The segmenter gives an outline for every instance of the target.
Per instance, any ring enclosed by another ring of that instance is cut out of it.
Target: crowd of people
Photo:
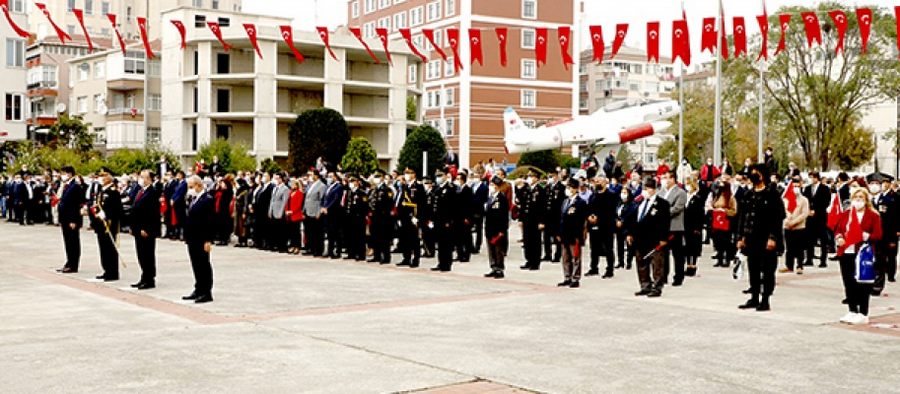
[[[133,287],[146,290],[155,287],[155,247],[157,237],[186,241],[197,283],[188,300],[211,302],[212,268],[208,258],[213,245],[255,248],[272,252],[390,264],[394,254],[400,254],[398,266],[418,268],[423,259],[437,259],[433,271],[445,272],[485,251],[489,261],[488,278],[505,278],[508,257],[522,262],[521,270],[539,270],[547,262],[562,263],[563,279],[558,286],[580,288],[583,276],[615,277],[616,271],[636,269],[639,286],[636,296],[660,297],[666,285],[681,286],[697,274],[704,244],[713,243],[713,269],[740,265],[749,278],[748,300],[740,309],[770,310],[777,272],[802,274],[807,266],[827,267],[831,260],[839,263],[849,312],[841,321],[852,324],[867,323],[869,295],[879,295],[896,275],[898,183],[887,178],[853,179],[843,172],[834,179],[824,179],[815,171],[802,175],[793,164],[784,176],[775,173],[769,150],[766,161],[755,165],[749,158],[742,169],[713,165],[711,160],[696,170],[663,166],[654,174],[645,174],[637,167],[625,173],[612,151],[602,162],[592,157],[573,176],[567,168],[543,175],[535,171],[510,180],[502,166],[489,163],[462,170],[452,161],[432,176],[421,178],[415,169],[367,174],[348,174],[321,162],[304,174],[246,172],[224,173],[216,160],[209,166],[200,162],[189,174],[174,169],[162,159],[156,168],[117,177],[107,171],[78,176],[72,168],[32,175],[26,168],[0,183],[0,208],[9,221],[25,225],[41,223],[61,225],[68,258],[60,273],[78,272],[80,252],[78,233],[86,216],[98,239],[104,273],[96,279],[107,281],[119,280],[117,238],[122,231],[133,235],[143,276]],[[863,250],[875,250],[876,279],[859,278],[857,256]],[[514,224],[522,230],[516,234],[509,231]],[[521,256],[509,251],[521,246]]]

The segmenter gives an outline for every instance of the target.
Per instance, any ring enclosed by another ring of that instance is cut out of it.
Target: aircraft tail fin
[[[526,130],[527,132],[530,128],[526,126],[515,110],[511,107],[507,107],[504,113],[504,138],[507,146],[514,145],[520,145],[528,142],[527,139],[522,141],[523,137],[527,136]]]

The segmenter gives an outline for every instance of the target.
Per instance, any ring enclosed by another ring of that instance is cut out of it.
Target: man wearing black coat
[[[423,217],[426,201],[425,188],[416,180],[416,172],[407,167],[404,172],[405,181],[401,186],[399,191],[400,195],[396,206],[399,223],[399,246],[403,255],[403,260],[397,266],[409,266],[414,268],[419,266],[421,254],[419,231],[419,224]]]
[[[260,185],[254,193],[252,206],[252,210],[254,221],[254,230],[253,235],[254,247],[258,249],[267,249],[270,245],[270,236],[271,228],[268,214],[271,203],[272,195],[275,187],[271,182],[271,175],[265,172],[262,176]]]
[[[61,273],[77,273],[79,268],[81,251],[80,238],[80,230],[83,224],[83,219],[81,213],[81,208],[85,204],[84,191],[75,178],[75,170],[71,166],[63,167],[62,179],[64,183],[63,190],[59,202],[57,206],[60,226],[62,230],[67,259],[64,267],[57,271]]]
[[[520,268],[524,270],[539,270],[541,262],[541,234],[545,227],[547,210],[546,199],[546,194],[543,188],[539,184],[539,178],[537,173],[531,172],[526,179],[527,186],[524,187],[519,198],[519,207],[518,216],[519,220],[522,224],[522,233],[525,262]]]
[[[108,169],[103,169],[99,174],[99,178],[101,187],[94,200],[90,202],[91,206],[88,211],[91,225],[97,236],[103,274],[95,278],[106,282],[119,280],[119,253],[116,243],[120,229],[123,210],[121,195],[116,186],[113,177]]]
[[[872,296],[880,296],[885,288],[886,281],[894,282],[897,268],[898,233],[900,229],[898,226],[897,195],[891,188],[891,183],[888,179],[876,180],[869,185],[872,193],[873,205],[878,211],[881,217],[882,231],[882,239],[875,242],[876,259],[875,264],[876,278],[872,288]]]
[[[559,287],[579,288],[582,271],[582,255],[585,232],[585,220],[589,212],[586,202],[579,197],[578,192],[581,183],[574,179],[570,179],[567,184],[566,193],[567,198],[562,203],[559,230],[559,240],[563,249],[562,256],[562,263],[564,275],[564,281],[558,284]]]
[[[447,272],[452,270],[453,250],[456,242],[456,237],[453,232],[453,226],[456,219],[457,200],[456,196],[457,188],[443,172],[437,171],[435,177],[435,189],[434,204],[432,210],[431,224],[437,237],[438,261],[438,265],[430,270],[434,271]]]
[[[473,222],[475,237],[473,254],[479,254],[483,244],[483,234],[485,218],[485,205],[489,197],[489,189],[488,180],[482,175],[474,182],[472,187],[473,191],[473,199],[472,203],[473,215]]]
[[[559,232],[559,225],[561,217],[561,209],[563,202],[566,198],[565,192],[567,180],[555,173],[551,173],[545,189],[546,193],[546,197],[545,202],[547,207],[546,211],[547,217],[543,234],[543,241],[544,253],[542,261],[548,261],[559,262],[561,257],[561,246],[558,240]]]
[[[130,228],[135,240],[135,246],[138,262],[142,272],[140,280],[131,286],[140,290],[151,289],[155,287],[156,267],[156,259],[155,252],[157,239],[160,235],[160,212],[159,193],[152,183],[152,175],[149,170],[145,170],[140,173],[138,184],[139,188],[132,206]]]
[[[657,297],[661,296],[664,283],[664,254],[661,250],[667,246],[671,220],[669,202],[665,199],[656,195],[657,181],[649,176],[643,183],[642,198],[638,205],[635,215],[631,216],[630,222],[627,226],[627,242],[635,251],[638,277],[641,288],[635,295],[640,296]]]
[[[461,171],[457,175],[455,180],[457,208],[455,224],[455,233],[457,237],[457,255],[460,262],[465,263],[470,261],[470,253],[473,249],[472,242],[472,228],[474,219],[472,202],[473,200],[473,193],[471,187],[467,186],[465,172]]]
[[[199,176],[194,175],[187,181],[188,187],[185,217],[185,221],[183,225],[184,239],[187,246],[195,281],[194,291],[190,295],[182,297],[183,300],[191,300],[197,303],[204,303],[214,301],[211,292],[213,284],[213,273],[210,258],[210,254],[215,236],[215,199],[205,191],[202,180]]]
[[[485,208],[485,234],[491,271],[485,277],[500,279],[504,277],[505,265],[505,257],[508,251],[509,239],[508,233],[510,217],[509,206],[509,200],[498,190],[504,182],[500,177],[494,177],[489,188],[489,196]]]
[[[763,163],[752,166],[749,178],[753,188],[748,192],[740,209],[737,230],[737,248],[747,256],[747,268],[750,285],[751,298],[738,308],[765,311],[770,310],[769,298],[773,294],[775,286],[775,274],[777,267],[777,252],[783,248],[783,223],[786,213],[781,194],[772,186],[766,184],[767,170]]]
[[[820,253],[819,257],[820,261],[819,268],[825,268],[829,245],[829,237],[827,225],[827,211],[831,205],[832,195],[828,187],[821,184],[820,174],[814,171],[809,173],[810,185],[803,190],[803,195],[809,200],[809,215],[806,221],[806,231],[808,235],[808,245],[805,265],[809,266],[813,266],[813,255],[816,243],[818,242],[820,246]]]
[[[588,228],[591,245],[591,256],[590,271],[584,276],[594,276],[599,275],[599,258],[605,255],[607,264],[603,279],[613,278],[615,260],[613,242],[616,226],[618,196],[610,191],[607,186],[607,181],[604,177],[598,181],[597,187],[588,204]]]

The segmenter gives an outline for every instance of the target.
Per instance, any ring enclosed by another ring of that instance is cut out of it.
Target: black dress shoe
[[[138,283],[131,284],[130,287],[134,288],[138,288],[143,285],[143,282],[136,282]]]
[[[407,261],[400,261],[402,262],[395,264],[398,266],[411,266],[411,263]]]
[[[574,281],[568,286],[571,288],[579,288],[580,286],[580,282],[576,281]]]
[[[662,294],[661,290],[656,289],[652,289],[646,297],[653,298],[661,297]]]
[[[614,273],[612,271],[608,271],[600,278],[605,279],[609,279],[614,277]]]
[[[828,267],[827,263],[823,262],[818,265],[818,268],[826,268]]]
[[[683,282],[683,280],[674,280],[672,284],[673,287],[678,287],[682,286]]]
[[[380,265],[387,265],[391,263],[390,260],[384,260],[386,261],[382,261],[381,260]]]
[[[430,269],[430,271],[439,272],[437,271],[441,271],[443,270],[439,267],[434,267]]]
[[[593,276],[597,276],[599,275],[599,271],[597,270],[593,270],[593,269],[589,271],[584,275],[587,277]]]
[[[119,279],[119,277],[104,277],[103,280],[105,282],[111,282],[118,281]]]
[[[749,289],[742,290],[742,293],[745,294],[751,294],[751,289],[747,288]]]
[[[376,259],[375,259],[370,259],[365,261],[368,263],[376,263],[380,261]]]
[[[553,259],[549,256],[546,256],[542,257],[541,261],[543,261],[548,262],[552,260]]]
[[[203,295],[198,297],[193,301],[196,303],[205,303],[212,302],[213,300],[212,296],[208,294],[207,295]]]
[[[487,278],[492,278],[496,277],[497,273],[498,272],[490,272],[492,273],[485,274],[484,277]]]
[[[570,280],[566,280],[557,284],[558,287],[566,287],[570,286],[573,282]]]
[[[195,300],[199,298],[200,297],[199,295],[195,293],[191,293],[190,295],[184,296],[183,295],[182,300]]]
[[[106,277],[103,275],[99,275],[95,277],[95,279],[100,280],[104,280]]]
[[[530,270],[531,268],[528,264],[520,266],[520,269],[523,270]]]
[[[770,310],[770,306],[768,301],[764,300],[756,307],[756,311],[760,311],[760,312],[764,311],[768,311]]]
[[[760,305],[758,301],[754,299],[752,299],[747,301],[747,302],[743,304],[738,306],[739,309],[754,309],[758,307]]]
[[[78,270],[69,268],[68,267],[64,267],[64,268],[55,270],[59,273],[66,274],[73,274],[78,272]]]
[[[845,305],[849,304],[848,298],[847,300],[846,298],[842,300],[841,303]]]
[[[137,288],[137,290],[146,290],[155,288],[155,283],[141,283]]]
[[[636,297],[637,296],[645,296],[649,294],[650,294],[651,290],[649,289],[642,289],[639,291],[634,293]]]
[[[892,282],[892,283],[896,282],[896,278],[893,276],[892,276],[888,278],[888,282]]]
[[[497,272],[495,276],[494,275],[494,279],[503,279],[505,276],[503,272]]]

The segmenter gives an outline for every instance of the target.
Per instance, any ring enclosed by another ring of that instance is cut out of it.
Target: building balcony
[[[28,98],[51,97],[57,97],[59,93],[57,88],[58,84],[54,81],[44,81],[30,84],[26,86]]]
[[[143,90],[145,86],[145,80],[142,78],[138,79],[122,78],[114,79],[108,80],[107,85],[108,89],[118,91],[122,91]]]
[[[37,127],[47,127],[51,126],[56,123],[58,119],[58,115],[53,113],[42,113],[40,114],[32,114],[32,118],[26,119],[26,124],[31,125]]]
[[[144,119],[144,110],[137,108],[110,108],[106,116],[107,122],[123,121],[127,121],[142,122]]]

